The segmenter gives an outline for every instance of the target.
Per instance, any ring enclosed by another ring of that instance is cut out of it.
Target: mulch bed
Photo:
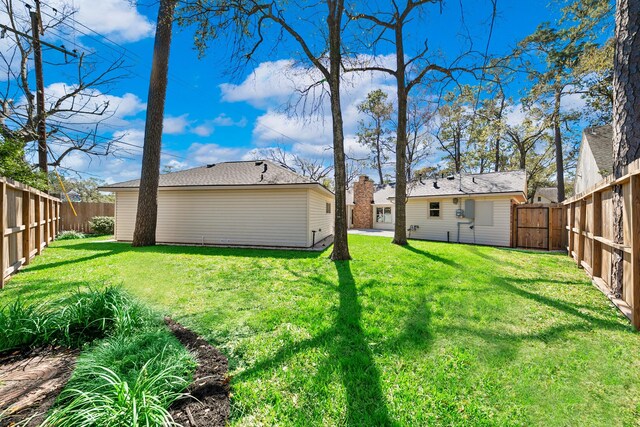
[[[47,347],[26,351],[19,351],[0,354],[0,415],[0,427],[11,426],[22,421],[27,426],[38,426],[44,419],[46,414],[69,379],[75,367],[78,351],[57,347]]]
[[[219,351],[195,333],[169,318],[165,318],[165,322],[170,329],[180,342],[194,354],[198,364],[192,384],[188,387],[187,392],[191,397],[178,400],[170,407],[170,412],[176,422],[184,426],[193,427],[216,426],[226,426],[230,410],[229,395],[229,378],[227,374],[228,366],[227,358]]]

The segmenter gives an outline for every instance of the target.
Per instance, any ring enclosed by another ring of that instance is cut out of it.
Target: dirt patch
[[[78,351],[59,348],[52,348],[48,347],[26,352],[17,352],[0,354],[0,426],[10,426],[22,421],[27,426],[37,426],[42,422],[47,412],[69,379],[75,367]]]
[[[172,405],[170,412],[176,422],[184,426],[194,427],[215,426],[226,426],[230,409],[229,398],[229,377],[227,376],[228,364],[227,358],[219,351],[195,333],[169,318],[165,318],[165,322],[173,333],[184,346],[194,353],[198,364],[194,377],[193,383],[188,387],[187,392],[192,398],[181,399]]]

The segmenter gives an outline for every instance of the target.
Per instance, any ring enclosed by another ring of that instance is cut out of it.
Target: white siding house
[[[583,131],[582,139],[576,169],[574,190],[574,194],[580,193],[594,186],[604,178],[613,172],[613,137],[611,124],[599,127],[588,128]]]
[[[411,182],[408,187],[406,211],[406,222],[409,238],[418,239],[467,243],[496,246],[511,246],[512,205],[526,202],[526,176],[524,171],[452,176],[447,178],[427,179]],[[356,204],[353,200],[363,200],[352,190],[347,191],[347,201],[350,212],[359,209],[373,209],[373,222],[362,228],[385,229],[393,230],[395,226],[395,189],[393,185],[384,185],[375,189],[372,201],[368,204],[364,203]]]
[[[270,246],[302,248],[310,247],[333,234],[334,195],[322,186],[268,161],[230,162],[162,175],[158,193],[158,220],[156,238],[158,243],[168,243],[204,245]],[[118,241],[132,242],[137,206],[139,180],[104,186],[102,190],[116,192],[115,237]]]

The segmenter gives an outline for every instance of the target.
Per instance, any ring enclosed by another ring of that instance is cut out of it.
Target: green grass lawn
[[[146,303],[196,330],[229,356],[232,379],[232,425],[561,425],[640,425],[640,336],[590,283],[586,275],[563,255],[440,243],[411,241],[408,247],[396,247],[383,237],[349,236],[353,261],[333,263],[324,253],[163,246],[133,249],[130,245],[89,239],[57,242],[10,281],[0,297],[6,303],[20,297],[29,302],[56,298],[79,287],[120,284]]]

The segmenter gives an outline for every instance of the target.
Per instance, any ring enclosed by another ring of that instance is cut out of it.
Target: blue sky
[[[285,107],[295,96],[295,87],[309,80],[313,74],[291,60],[298,59],[296,46],[286,42],[275,52],[263,53],[238,76],[230,76],[228,51],[225,39],[213,42],[205,57],[200,59],[193,48],[193,29],[175,27],[171,54],[162,164],[183,168],[229,160],[252,158],[253,150],[276,146],[306,156],[330,156],[331,145],[329,112],[311,119],[290,116]],[[63,2],[77,9],[75,24],[45,34],[46,40],[82,51],[100,67],[122,53],[130,75],[109,87],[110,109],[115,114],[100,131],[105,137],[120,136],[126,143],[127,152],[115,157],[91,160],[81,155],[72,156],[62,166],[112,182],[139,177],[141,155],[132,145],[141,146],[142,142],[157,4],[132,6],[128,0],[44,0],[43,11],[55,16],[51,6],[61,10]],[[490,53],[505,54],[521,39],[535,30],[538,23],[555,18],[557,11],[544,0],[521,1],[498,0],[498,14],[490,45]],[[445,1],[442,16],[435,5],[427,16],[427,24],[410,28],[412,40],[428,37],[431,50],[453,55],[460,51],[464,42],[459,35],[463,29],[458,1]],[[393,84],[383,75],[366,74],[349,77],[343,101],[347,149],[356,154],[360,149],[355,141],[358,116],[355,106],[373,89],[380,87],[393,93]],[[464,22],[473,36],[476,48],[483,50],[488,38],[489,0],[464,1]],[[75,83],[75,64],[64,66],[45,65],[45,86],[53,95]],[[45,59],[60,60],[61,55],[53,51],[45,51]],[[379,51],[380,61],[390,61],[389,52]],[[80,23],[95,30],[99,35],[90,32]],[[314,40],[313,32],[306,35]],[[0,48],[7,48],[4,40]]]

